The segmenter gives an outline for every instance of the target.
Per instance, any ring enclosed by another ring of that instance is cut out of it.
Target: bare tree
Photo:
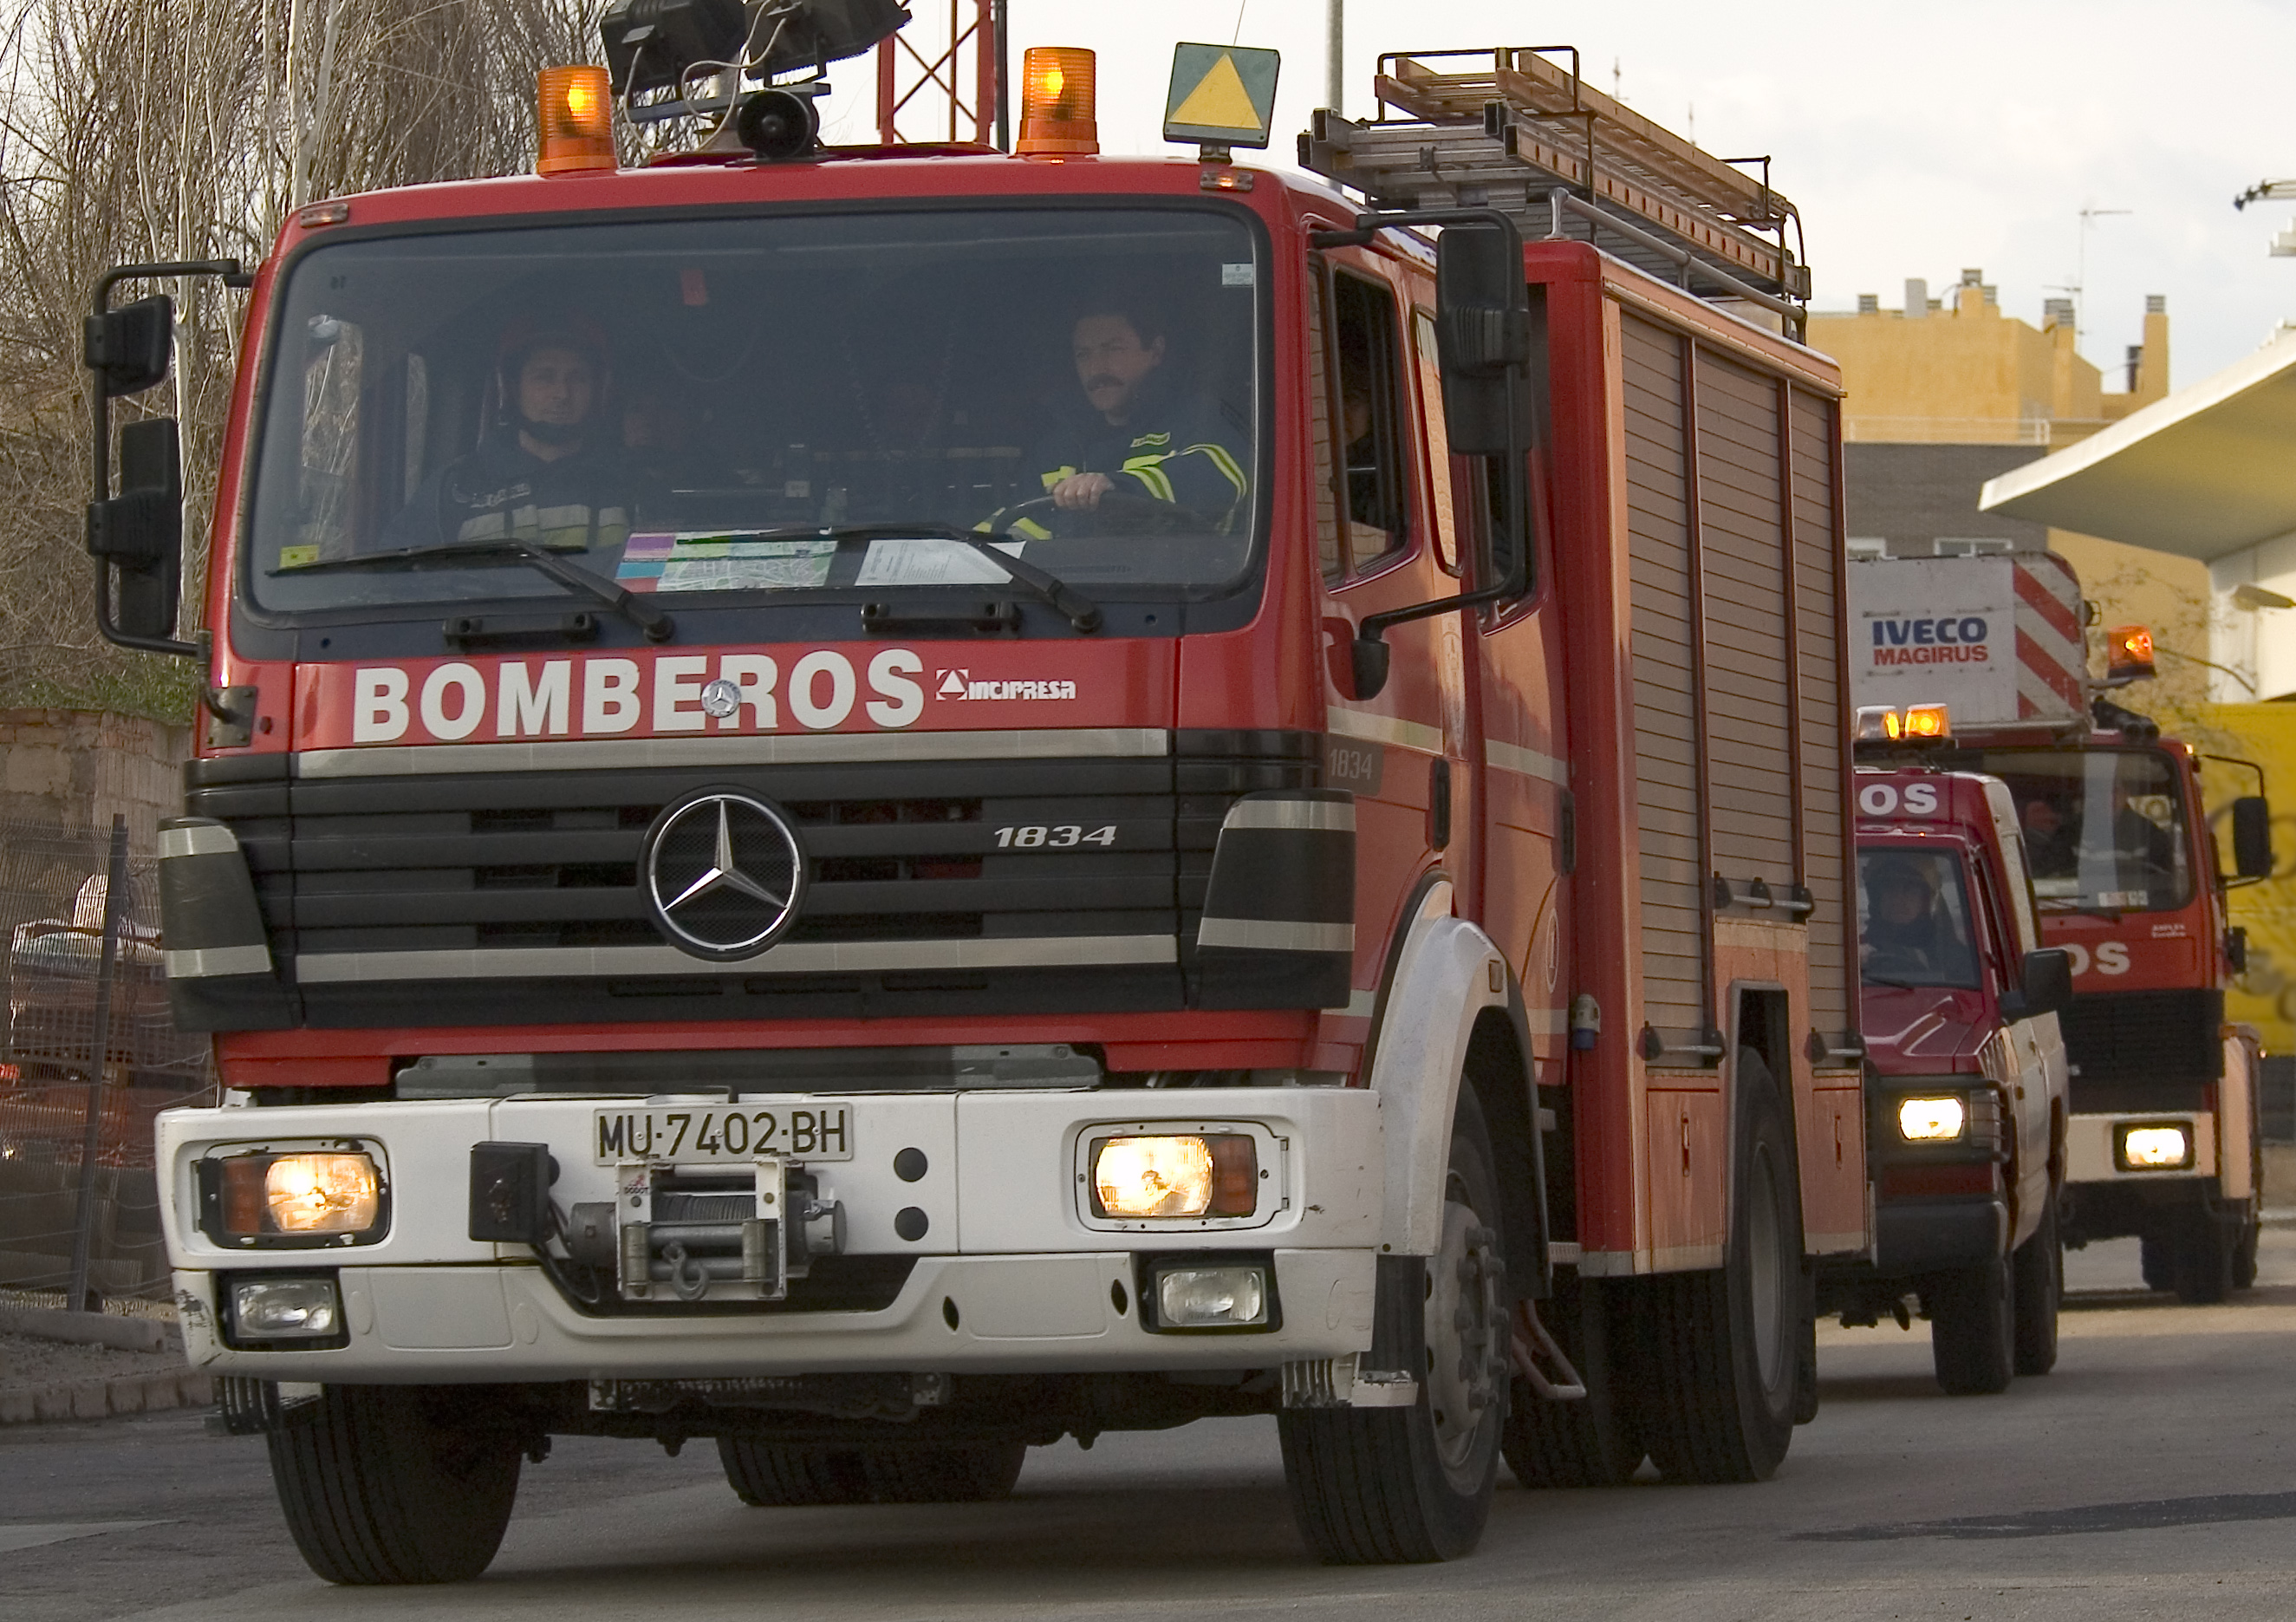
[[[82,514],[87,497],[87,380],[79,364],[81,320],[97,276],[115,263],[264,256],[288,212],[315,200],[411,183],[517,172],[531,161],[534,71],[550,63],[594,59],[598,0],[19,0],[0,28],[0,703],[62,704],[186,717],[200,674],[184,663],[111,650],[94,636]],[[244,295],[197,278],[176,284],[177,358],[170,383],[127,409],[169,412],[181,421],[185,456],[187,623],[202,596],[209,513],[244,311]]]

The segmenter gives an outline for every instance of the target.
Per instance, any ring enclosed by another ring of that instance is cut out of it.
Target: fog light
[[[1898,1105],[1898,1120],[1900,1136],[1908,1142],[1943,1142],[1962,1137],[1966,1124],[1966,1107],[1964,1099],[1956,1096],[1906,1098]]]
[[[1241,1328],[1268,1323],[1268,1292],[1264,1271],[1259,1266],[1201,1265],[1168,1269],[1157,1275],[1155,1302],[1158,1327],[1172,1329]]]
[[[250,1340],[332,1338],[340,1333],[341,1320],[334,1283],[328,1278],[299,1277],[241,1280],[231,1285],[232,1318],[237,1338]]]
[[[2193,1164],[2193,1140],[2186,1126],[2179,1124],[2122,1126],[2119,1131],[2119,1160],[2123,1169],[2137,1171],[2182,1169]]]
[[[1106,1218],[1185,1218],[1251,1215],[1258,1205],[1256,1150],[1250,1136],[1238,1133],[1124,1136],[1095,1140],[1092,1146],[1094,1214]]]

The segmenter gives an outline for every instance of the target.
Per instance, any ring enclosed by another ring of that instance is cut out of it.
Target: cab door
[[[1479,848],[1472,811],[1477,799],[1470,676],[1457,614],[1439,614],[1388,627],[1389,679],[1376,695],[1354,696],[1347,660],[1355,629],[1366,615],[1448,597],[1458,589],[1436,554],[1425,490],[1414,473],[1421,447],[1406,348],[1407,268],[1371,250],[1337,250],[1315,260],[1317,314],[1311,384],[1324,642],[1328,655],[1326,785],[1357,794],[1359,911],[1365,919],[1397,919],[1420,874],[1435,866],[1454,880],[1456,910],[1474,917]],[[1364,959],[1382,951],[1390,931],[1364,930],[1359,935],[1356,985],[1377,984],[1382,965]]]
[[[2068,1065],[2055,1011],[2004,1021],[2004,1036],[2009,1058],[2015,1211],[2013,1242],[2021,1243],[2034,1231],[2051,1193],[2051,1170],[2055,1107],[2064,1097]],[[1981,852],[1976,867],[1984,909],[1997,1008],[2005,994],[2021,989],[2025,952],[2038,948],[2038,929],[2023,878],[2021,858],[1996,848]]]

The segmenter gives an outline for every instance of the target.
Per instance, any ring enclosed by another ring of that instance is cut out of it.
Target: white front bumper
[[[2201,1179],[2218,1174],[2218,1135],[2215,1116],[2211,1112],[2168,1110],[2139,1114],[2098,1115],[2075,1114],[2067,1118],[2067,1182],[2073,1183],[2127,1183]],[[2191,1132],[2194,1163],[2189,1166],[2165,1170],[2128,1171],[2120,1167],[2115,1156],[2115,1129],[2128,1124],[2183,1125]]]
[[[808,1166],[848,1212],[847,1254],[913,1256],[915,1264],[892,1303],[878,1312],[581,1313],[547,1280],[526,1248],[468,1239],[469,1149],[480,1141],[548,1142],[559,1164],[558,1206],[614,1198],[614,1167],[593,1163],[592,1120],[603,1099],[518,1099],[175,1111],[160,1117],[163,1214],[192,1362],[209,1371],[302,1380],[481,1381],[883,1371],[1006,1372],[1255,1367],[1368,1350],[1382,1185],[1379,1100],[1359,1089],[1276,1088],[1096,1092],[992,1091],[853,1095],[856,1157]],[[217,1148],[321,1142],[354,1134],[378,1146],[390,1188],[391,1225],[376,1244],[253,1254],[217,1244],[197,1226],[195,1163]],[[1090,1217],[1078,1182],[1079,1142],[1090,1135],[1150,1125],[1262,1127],[1275,1149],[1259,1214],[1244,1224],[1112,1223]],[[1281,1327],[1263,1333],[1160,1334],[1141,1325],[1136,1255],[1175,1251],[1273,1252]],[[349,1344],[326,1350],[244,1352],[223,1345],[216,1313],[219,1274],[335,1269],[343,1296]],[[903,1209],[926,1214],[922,1235],[904,1240],[892,1220]],[[914,1148],[926,1158],[922,1177],[898,1177],[894,1157]]]

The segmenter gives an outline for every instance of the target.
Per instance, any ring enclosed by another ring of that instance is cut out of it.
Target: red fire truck
[[[1094,155],[1088,54],[1031,54],[1017,150],[818,147],[801,94],[746,85],[706,151],[617,169],[608,111],[656,107],[595,70],[545,76],[542,175],[357,196],[302,208],[252,279],[205,608],[214,717],[164,847],[166,949],[178,1017],[213,1033],[228,1105],[167,1116],[160,1147],[187,1346],[228,1383],[231,1422],[266,1432],[288,1522],[315,1569],[351,1584],[463,1577],[492,1558],[525,1458],[559,1433],[716,1442],[733,1486],[752,1504],[992,1497],[1011,1488],[1028,1445],[1220,1414],[1275,1412],[1302,1535],[1330,1560],[1426,1560],[1472,1547],[1503,1453],[1530,1480],[1766,1478],[1814,1405],[1811,1262],[1869,1247],[1848,889],[1837,372],[1787,335],[1808,289],[1786,201],[1525,51],[1386,61],[1382,125],[1322,117],[1302,155],[1361,195],[1202,152],[1122,161]],[[173,424],[133,422],[90,521],[114,635],[173,649]],[[165,371],[167,306],[153,295],[90,320],[102,394],[133,394]]]
[[[2074,997],[2060,1016],[2070,1070],[2064,1243],[2137,1236],[2145,1284],[2192,1302],[2213,1302],[2253,1282],[2262,1186],[2256,1097],[2261,1055],[2255,1031],[2225,1022],[2224,987],[2244,965],[2244,936],[2226,923],[2226,889],[2271,875],[2270,816],[2259,766],[2228,759],[2217,764],[2255,790],[2229,801],[2230,874],[2224,871],[2201,782],[2204,756],[2106,694],[2153,674],[2151,634],[2134,625],[2108,632],[2104,677],[2090,676],[2079,579],[2062,557],[2037,554],[1853,564],[1853,683],[1860,703],[1884,704],[1906,683],[1951,690],[1956,750],[1939,759],[2005,780],[2018,809],[2046,943],[2070,954]]]

